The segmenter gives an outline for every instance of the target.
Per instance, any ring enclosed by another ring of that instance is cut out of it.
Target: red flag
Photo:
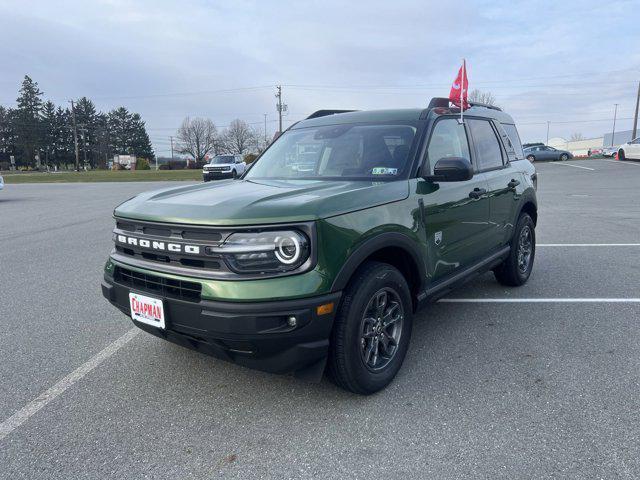
[[[450,90],[449,99],[454,105],[460,107],[464,110],[470,108],[467,100],[468,86],[468,81],[466,69],[466,62],[463,60],[463,64],[460,68],[456,78]]]

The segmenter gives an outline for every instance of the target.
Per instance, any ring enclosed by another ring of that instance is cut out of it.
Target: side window
[[[520,159],[524,158],[523,149],[517,129],[515,125],[511,124],[502,124],[502,126],[506,132],[513,146],[515,154],[516,159]]]
[[[494,130],[489,121],[476,119],[467,120],[471,132],[477,155],[477,169],[480,171],[504,166],[503,163],[502,149],[497,138]]]
[[[427,160],[429,164],[430,173],[432,174],[435,163],[442,158],[449,157],[460,157],[465,158],[471,161],[469,147],[465,131],[464,126],[459,124],[457,119],[442,119],[436,123],[430,138],[427,150]]]

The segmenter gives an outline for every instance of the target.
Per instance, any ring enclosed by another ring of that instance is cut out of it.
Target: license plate
[[[131,292],[129,293],[131,316],[133,320],[160,328],[165,330],[165,320],[163,304],[162,300]]]

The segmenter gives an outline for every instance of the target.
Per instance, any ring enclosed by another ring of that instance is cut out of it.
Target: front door
[[[429,255],[432,279],[435,280],[459,268],[467,266],[486,254],[486,247],[491,233],[489,226],[489,199],[487,195],[487,182],[484,174],[478,173],[470,180],[458,182],[447,182],[431,183],[418,178],[416,188],[423,205],[427,245]],[[434,165],[439,159],[447,157],[463,157],[473,162],[466,130],[464,126],[459,124],[457,118],[443,117],[435,124],[429,140],[423,172],[433,174]]]

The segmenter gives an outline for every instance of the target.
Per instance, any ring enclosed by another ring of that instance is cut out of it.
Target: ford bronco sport
[[[370,394],[387,386],[400,368],[408,348],[414,312],[469,279],[491,269],[501,284],[515,286],[526,283],[534,263],[537,213],[535,167],[525,159],[513,119],[498,108],[472,104],[461,123],[459,109],[450,107],[446,99],[434,98],[427,109],[371,111],[320,111],[290,127],[257,159],[240,179],[188,186],[140,194],[115,208],[114,249],[105,265],[102,289],[105,297],[144,330],[168,341],[253,368],[319,380],[326,368],[336,384],[359,394]]]

